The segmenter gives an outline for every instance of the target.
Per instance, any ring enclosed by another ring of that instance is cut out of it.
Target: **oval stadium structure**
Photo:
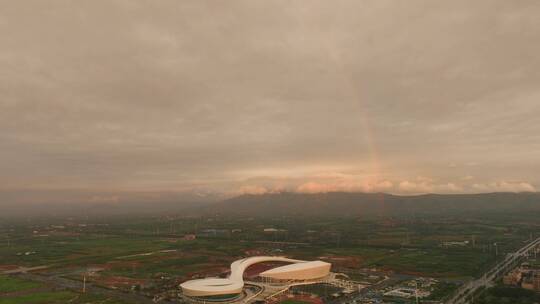
[[[257,256],[242,259],[236,261],[231,264],[231,272],[228,278],[209,278],[186,281],[180,285],[185,296],[196,298],[221,298],[226,299],[238,296],[242,292],[244,285],[243,275],[245,270],[250,266],[257,263],[266,262],[286,262],[292,264],[270,269],[259,274],[260,277],[270,280],[289,281],[308,281],[320,279],[326,277],[330,272],[331,264],[321,261],[305,261],[273,256]]]

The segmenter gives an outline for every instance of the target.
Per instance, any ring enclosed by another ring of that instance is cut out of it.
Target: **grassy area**
[[[287,300],[280,302],[280,304],[309,304],[309,302],[296,300]]]
[[[113,266],[110,270],[104,271],[103,274],[119,276],[124,276],[136,278],[149,278],[158,273],[181,276],[189,272],[204,269],[204,265],[208,260],[208,256],[180,257],[171,256],[159,259],[152,257],[142,257],[136,260],[131,260],[127,263],[123,263],[117,266]]]
[[[494,257],[477,251],[467,250],[459,250],[455,249],[449,250],[435,248],[430,250],[418,249],[404,249],[400,250],[394,254],[386,256],[375,262],[370,263],[374,266],[387,267],[402,272],[422,273],[434,276],[469,276],[473,277],[482,273],[494,261]]]
[[[80,294],[78,298],[73,302],[71,303],[80,304],[128,304],[128,302],[123,301],[99,295],[89,294]]]
[[[316,295],[322,298],[325,297],[329,296],[335,293],[342,291],[342,288],[336,287],[332,285],[331,285],[323,283],[319,284],[305,285],[293,286],[290,291],[297,292],[309,293],[315,295]]]
[[[0,294],[5,293],[15,292],[37,288],[43,286],[41,283],[29,281],[7,276],[0,276]]]
[[[39,292],[27,295],[20,296],[14,297],[6,297],[0,298],[0,304],[48,304],[65,303],[72,299],[77,298],[77,294],[70,292],[66,291],[54,292]]]
[[[348,256],[360,258],[361,263],[361,267],[373,267],[390,269],[404,273],[415,273],[422,274],[426,276],[443,277],[473,277],[479,275],[489,267],[495,260],[495,256],[491,254],[469,248],[453,248],[445,249],[437,247],[419,248],[404,247],[395,249],[391,248],[361,245],[363,246],[334,248],[315,248],[311,247],[308,254],[303,254],[302,249],[297,249],[293,251],[296,257],[308,259],[315,259],[320,256]]]
[[[151,251],[155,251],[164,249],[168,249],[172,246],[155,239],[143,237],[137,238],[132,238],[121,236],[96,237],[91,235],[86,236],[72,237],[51,237],[44,239],[37,239],[33,238],[21,240],[9,247],[5,247],[0,248],[0,254],[3,258],[3,263],[7,263],[32,266],[41,265],[64,265],[67,263],[77,264],[86,263],[99,263],[119,256]],[[35,254],[28,255],[20,255],[25,252],[35,252]]]
[[[0,298],[0,304],[62,304],[66,303],[79,304],[128,304],[128,303],[120,300],[114,299],[99,295],[87,294],[80,294],[68,291],[49,291],[45,292],[37,292],[32,294]]]
[[[434,289],[426,300],[442,300],[451,295],[455,292],[459,285],[455,284],[443,282],[441,282],[436,285]]]
[[[533,291],[518,288],[499,286],[488,289],[483,293],[475,300],[474,304],[534,304],[540,302],[540,294],[536,293]]]

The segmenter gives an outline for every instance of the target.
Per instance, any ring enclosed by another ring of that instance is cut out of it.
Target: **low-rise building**
[[[517,270],[514,270],[504,276],[503,277],[503,284],[507,285],[518,286],[519,286],[520,283],[522,278],[522,273],[519,269],[515,269]]]
[[[196,235],[194,234],[188,234],[184,235],[182,239],[185,240],[194,240],[196,239]]]
[[[525,275],[524,274],[523,280],[521,286],[522,288],[535,291],[540,291],[540,270],[535,270],[531,271]]]

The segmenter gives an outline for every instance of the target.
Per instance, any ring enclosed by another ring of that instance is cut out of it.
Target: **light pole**
[[[82,293],[85,293],[86,291],[86,274],[84,274],[83,277],[83,288]]]
[[[415,292],[416,304],[420,303],[419,302],[418,291],[418,281],[415,280]]]

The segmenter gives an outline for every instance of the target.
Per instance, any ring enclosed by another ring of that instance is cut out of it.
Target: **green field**
[[[403,249],[392,255],[386,256],[375,262],[370,263],[370,265],[382,267],[383,266],[401,272],[424,273],[434,277],[469,276],[474,277],[481,273],[488,268],[491,263],[495,260],[493,256],[469,250],[454,250],[434,249],[430,250],[420,249]]]
[[[39,283],[35,282],[22,280],[15,278],[7,276],[1,276],[0,274],[0,294],[27,290],[41,287],[43,285]]]
[[[34,304],[65,303],[73,299],[77,298],[77,294],[71,292],[65,291],[60,292],[38,292],[27,295],[18,296],[14,297],[6,297],[0,298],[0,304]]]
[[[184,218],[178,217],[41,219],[33,221],[31,226],[26,222],[0,222],[0,266],[50,266],[41,273],[57,275],[80,282],[89,269],[100,269],[86,279],[91,283],[128,292],[135,288],[149,295],[155,295],[170,290],[177,290],[179,282],[195,277],[224,275],[231,262],[248,254],[283,255],[306,260],[330,258],[336,270],[362,279],[357,270],[365,268],[407,276],[437,277],[442,281],[456,281],[479,276],[499,259],[524,244],[531,234],[537,233],[527,216],[511,218],[504,215],[487,215],[482,217],[464,219],[455,217],[358,219],[353,218],[319,219],[295,217],[265,218],[260,219],[215,217]],[[40,283],[18,281],[12,277],[0,277],[0,293],[15,292],[40,288],[34,291],[51,303],[64,300],[70,295],[76,304],[80,296],[75,292],[45,292]],[[2,301],[18,301],[33,303],[34,299],[25,294],[18,297],[4,297]],[[442,242],[459,242],[470,241],[464,246],[444,247]],[[447,295],[455,286],[447,285],[439,291],[439,298]],[[196,240],[183,240],[184,234],[196,234]],[[274,233],[264,232],[265,227],[279,229]],[[499,255],[495,254],[495,242]]]
[[[473,304],[534,304],[540,302],[540,294],[536,293],[536,292],[519,288],[499,286],[497,286],[488,289],[475,300]]]
[[[83,304],[81,303],[92,304],[126,304],[128,303],[98,295],[88,294],[81,294],[70,291],[56,291],[52,290],[42,283],[26,280],[8,276],[0,276],[0,304],[25,304],[66,303]]]
[[[71,291],[46,291],[44,292],[37,292],[25,295],[4,297],[0,297],[0,304],[62,304],[66,303],[81,304],[129,304],[126,302],[97,295],[87,294],[82,295]]]

